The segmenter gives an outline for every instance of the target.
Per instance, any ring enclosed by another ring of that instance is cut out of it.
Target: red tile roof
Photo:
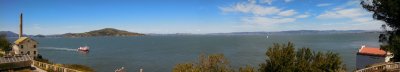
[[[380,56],[387,56],[387,55],[386,51],[382,50],[379,49],[381,48],[375,48],[362,46],[358,52],[357,54],[365,55]]]

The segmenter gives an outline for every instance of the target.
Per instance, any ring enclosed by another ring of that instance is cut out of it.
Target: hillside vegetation
[[[144,34],[137,33],[125,31],[124,30],[120,30],[112,28],[103,28],[105,29],[96,30],[83,33],[68,33],[61,35],[64,37],[95,37],[110,36],[144,36]]]

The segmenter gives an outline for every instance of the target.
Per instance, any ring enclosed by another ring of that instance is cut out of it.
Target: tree
[[[363,7],[365,9],[371,12],[373,12],[373,18],[377,20],[380,20],[386,23],[382,25],[382,30],[383,28],[384,32],[380,34],[379,38],[379,42],[381,42],[381,49],[387,51],[391,52],[394,54],[394,58],[391,60],[396,62],[400,61],[400,23],[400,0],[362,0],[361,4]],[[389,27],[390,27],[390,29],[386,28]]]
[[[10,45],[10,44],[7,39],[6,37],[7,36],[3,34],[1,35],[0,36],[0,51],[10,51],[11,50]]]
[[[265,63],[260,64],[260,68],[259,71],[262,72],[335,72],[344,71],[345,69],[340,57],[339,57],[337,53],[329,52],[324,53],[320,52],[313,52],[308,48],[303,48],[299,49],[296,53],[293,43],[289,42],[288,44],[274,44],[272,47],[268,48],[267,52],[266,53],[267,59]]]
[[[342,63],[341,59],[337,53],[329,52],[314,52],[309,48],[301,48],[296,51],[295,52],[294,44],[290,42],[287,44],[273,44],[273,46],[268,48],[266,52],[267,59],[265,63],[260,64],[258,71],[263,72],[345,72],[345,67]],[[222,54],[212,54],[214,55],[207,56],[207,57],[203,55],[200,56],[198,62],[194,63],[186,63],[178,64],[174,67],[173,72],[234,72],[234,70],[230,68],[230,66],[228,62],[228,60],[226,60]],[[255,68],[248,65],[244,66],[246,67],[241,67],[239,68],[239,72],[256,72]]]
[[[174,67],[173,72],[233,72],[233,69],[231,69],[229,63],[227,59],[225,59],[223,54],[213,54],[206,57],[205,55],[200,55],[198,61],[200,62],[194,63],[188,63],[178,64]]]
[[[239,72],[256,72],[256,70],[254,69],[255,68],[248,65],[247,65],[244,67],[239,68]]]

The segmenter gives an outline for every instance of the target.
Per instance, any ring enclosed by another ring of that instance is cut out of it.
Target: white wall
[[[38,45],[37,42],[36,42],[33,40],[29,38],[28,39],[23,41],[23,42],[18,45],[13,45],[13,50],[15,54],[21,54],[22,51],[22,54],[27,54],[32,57],[36,57],[37,56],[39,52],[37,50]],[[23,48],[21,48],[21,45],[23,45]],[[34,45],[36,45],[36,48],[34,48]],[[36,54],[34,53],[35,51],[36,53]],[[29,51],[29,55],[28,53]]]

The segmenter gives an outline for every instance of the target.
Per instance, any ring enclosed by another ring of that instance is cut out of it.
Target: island
[[[138,33],[125,31],[124,30],[120,30],[112,28],[105,28],[103,29],[97,30],[81,33],[67,33],[62,35],[62,37],[76,38],[77,37],[118,37],[133,36],[144,36],[145,34]]]

